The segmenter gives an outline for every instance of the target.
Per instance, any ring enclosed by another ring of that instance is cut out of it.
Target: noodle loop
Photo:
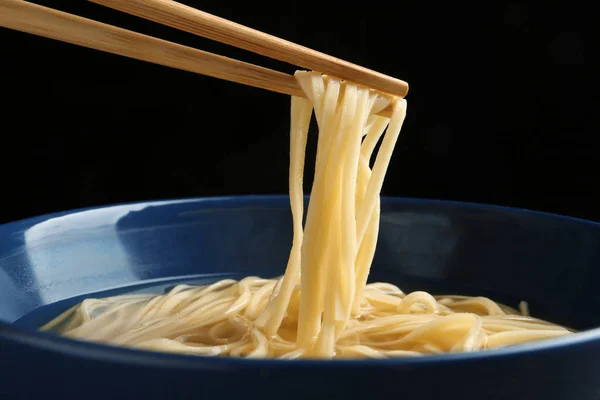
[[[412,357],[427,354],[476,351],[567,335],[570,330],[528,316],[527,304],[520,305],[521,313],[483,297],[437,296],[421,291],[406,294],[390,283],[367,283],[379,233],[380,193],[386,172],[406,114],[406,101],[313,72],[296,72],[296,78],[309,99],[292,97],[291,110],[289,187],[293,226],[293,242],[285,274],[277,279],[250,277],[237,281],[228,279],[204,286],[179,285],[164,294],[118,296],[101,299],[87,299],[47,324],[41,329],[56,331],[67,337],[149,350],[210,356],[295,359],[300,358]],[[314,179],[304,227],[303,177],[308,129],[313,110],[319,129]],[[390,119],[375,114],[391,103],[393,111]]]

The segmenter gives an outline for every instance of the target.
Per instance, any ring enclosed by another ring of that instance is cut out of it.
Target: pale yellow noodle
[[[483,297],[433,296],[423,291],[406,293],[392,283],[367,283],[379,233],[380,192],[406,113],[406,101],[313,72],[297,72],[296,76],[308,99],[292,98],[291,114],[289,187],[293,224],[293,242],[285,274],[277,279],[265,279],[251,276],[238,281],[227,279],[208,285],[178,285],[166,294],[115,296],[103,299],[86,299],[40,329],[58,332],[68,337],[155,351],[202,355],[259,358],[274,357],[291,360],[299,358],[366,358],[413,357],[428,354],[477,351],[567,335],[571,330],[529,316],[528,304],[520,303],[518,311]],[[301,221],[304,213],[303,188],[305,153],[310,120],[314,110],[319,130],[314,179],[304,228]],[[391,103],[393,110],[391,118],[374,115]],[[378,142],[380,151],[373,155]]]

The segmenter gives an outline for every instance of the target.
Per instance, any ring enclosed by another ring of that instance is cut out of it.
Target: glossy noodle
[[[397,286],[387,283],[367,283],[377,241],[380,215],[380,193],[386,172],[406,114],[406,101],[313,72],[297,72],[296,76],[308,99],[293,97],[291,109],[289,191],[293,222],[293,242],[285,274],[277,279],[248,277],[239,281],[224,280],[205,286],[180,285],[165,294],[126,295],[99,299],[87,299],[41,328],[72,338],[150,350],[190,354],[261,358],[362,358],[409,357],[440,353],[477,351],[571,334],[568,329],[529,316],[525,303],[519,312],[483,297],[437,296],[421,291],[405,294]],[[308,127],[314,112],[319,131],[314,179],[304,227],[303,181]],[[390,118],[376,115],[390,104],[393,111]]]

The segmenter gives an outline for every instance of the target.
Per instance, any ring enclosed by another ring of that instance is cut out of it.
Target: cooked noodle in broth
[[[292,97],[289,189],[293,223],[293,242],[285,274],[276,280],[250,277],[237,281],[228,279],[204,286],[179,285],[165,294],[139,294],[85,300],[41,328],[72,338],[150,350],[190,354],[261,358],[382,358],[483,350],[571,334],[568,329],[529,316],[526,303],[517,311],[483,297],[437,296],[421,291],[405,294],[397,286],[387,283],[367,283],[378,235],[380,212],[380,191],[406,112],[406,101],[313,72],[297,72],[296,77],[308,99]],[[301,220],[304,213],[303,192],[304,159],[309,124],[313,111],[319,130],[314,179],[304,227]],[[390,118],[376,115],[391,104],[393,111]],[[374,156],[374,150],[380,141],[379,151]]]

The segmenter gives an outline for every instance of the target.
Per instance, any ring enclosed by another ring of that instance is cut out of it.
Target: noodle
[[[308,99],[293,97],[291,108],[289,191],[293,223],[293,242],[285,274],[278,279],[246,278],[239,281],[224,280],[205,286],[179,285],[166,294],[131,295],[85,300],[41,328],[58,332],[67,337],[150,350],[191,354],[258,358],[271,357],[286,359],[304,358],[409,357],[431,354],[484,350],[570,334],[568,329],[530,317],[526,302],[520,305],[520,312],[483,297],[434,296],[422,291],[406,294],[390,283],[367,283],[378,235],[380,212],[380,193],[385,175],[406,114],[406,101],[313,72],[297,72],[296,77]],[[304,208],[302,187],[308,129],[313,110],[319,130],[314,179],[304,228],[302,224]],[[393,110],[391,118],[375,115],[390,104]],[[374,149],[381,140],[380,148],[374,158]]]

